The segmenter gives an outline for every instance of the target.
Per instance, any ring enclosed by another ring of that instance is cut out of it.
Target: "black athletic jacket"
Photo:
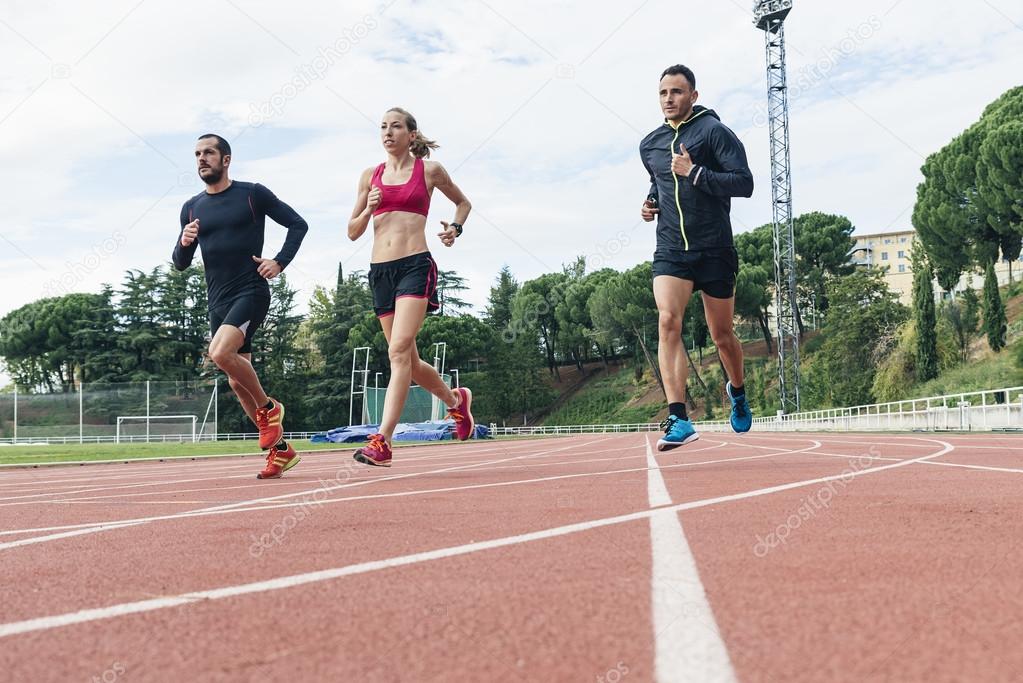
[[[657,221],[657,250],[698,250],[733,246],[730,213],[730,197],[751,197],[753,190],[753,179],[742,144],[731,130],[722,123],[714,111],[701,106],[695,106],[691,117],[677,127],[667,121],[643,139],[640,145],[640,155],[652,183],[650,193],[658,198],[659,210]],[[695,166],[687,179],[671,172],[672,151],[678,154],[680,142],[688,150]]]
[[[258,265],[251,257],[262,256],[266,216],[288,229],[288,234],[280,251],[274,258],[283,269],[293,260],[308,229],[306,221],[265,187],[256,183],[233,181],[227,189],[217,194],[200,193],[188,200],[182,207],[180,217],[181,229],[172,254],[173,265],[181,271],[190,265],[197,247],[201,249],[208,290],[209,308],[244,295],[258,295],[270,298],[270,291],[266,280],[258,274]],[[184,226],[196,218],[200,220],[198,239],[188,247],[181,247],[180,239]]]

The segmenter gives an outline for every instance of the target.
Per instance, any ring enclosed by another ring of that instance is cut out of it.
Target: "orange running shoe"
[[[284,472],[292,468],[300,461],[300,457],[290,443],[285,450],[281,451],[275,445],[271,448],[266,460],[266,466],[261,472],[257,474],[257,479],[267,479],[280,478]]]
[[[473,435],[475,427],[474,419],[471,412],[472,394],[468,388],[463,387],[454,390],[459,393],[461,400],[457,408],[448,408],[448,416],[455,421],[455,433],[458,440],[463,441],[468,439]]]
[[[381,434],[375,434],[370,436],[368,444],[355,452],[353,456],[355,460],[363,464],[380,467],[391,467],[392,453],[391,447],[387,444],[386,437]]]
[[[284,434],[282,425],[285,411],[283,404],[274,399],[268,398],[274,405],[270,408],[260,407],[256,412],[256,423],[259,433],[259,445],[261,449],[266,450],[280,442]]]

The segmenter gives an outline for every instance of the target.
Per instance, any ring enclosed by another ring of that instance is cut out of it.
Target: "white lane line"
[[[1023,473],[1023,469],[1005,468],[999,467],[943,462],[935,462],[927,461],[919,464],[933,465],[937,466],[961,468],[977,470],[1013,473]]]
[[[133,523],[106,525],[99,527],[94,527],[44,536],[25,539],[3,543],[0,543],[0,550],[2,550],[72,537],[136,525],[138,522]]]
[[[218,501],[212,500],[167,500],[145,501],[130,501],[126,502],[110,501],[86,500],[68,500],[64,501],[45,501],[45,504],[53,506],[58,505],[106,505],[110,506],[119,505],[175,505],[179,504],[200,505],[209,505]]]
[[[254,450],[247,452],[211,454],[199,454],[148,456],[133,458],[118,458],[98,460],[57,461],[8,463],[0,464],[0,472],[6,469],[17,470],[24,469],[29,470],[67,466],[79,467],[91,465],[109,464],[114,465],[118,464],[155,463],[165,466],[173,466],[185,461],[230,458],[255,457],[266,457]],[[360,445],[359,443],[339,443],[330,448],[297,450],[300,455],[313,454],[332,454],[349,451]],[[401,449],[417,449],[434,447],[444,444],[444,442],[427,442],[401,447]],[[542,440],[539,436],[535,439],[517,439],[508,442],[519,443]],[[497,440],[487,440],[497,444]]]
[[[563,536],[579,532],[650,518],[667,510],[678,512],[731,501],[742,500],[840,479],[851,479],[906,466],[938,457],[954,450],[954,446],[945,442],[933,441],[944,446],[940,451],[913,459],[867,469],[769,487],[731,495],[723,496],[562,526],[535,532],[351,565],[282,577],[264,581],[116,605],[8,623],[0,624],[0,638],[29,632],[50,630],[54,628],[183,605],[204,600],[213,600],[277,590],[390,568],[404,566],[486,550]]]
[[[39,480],[40,473],[31,471],[6,473],[0,483],[0,490],[11,488],[21,491],[25,484],[36,485],[75,482],[72,486],[92,486],[99,477],[106,483],[113,482],[127,483],[136,478],[151,478],[153,474],[171,477],[183,472],[195,472],[196,464],[189,462],[176,463],[148,464],[138,467],[130,467],[115,474],[110,474],[115,468],[102,472],[102,478],[97,471],[75,470],[81,475],[58,479]],[[457,455],[461,457],[498,451],[505,452],[520,445],[526,447],[536,443],[530,440],[515,440],[513,441],[475,442],[459,445]],[[430,460],[452,456],[452,448],[445,449],[443,454],[436,454],[434,446],[416,446],[412,447],[401,447],[396,451],[401,457],[402,464]],[[351,444],[346,448],[337,450],[299,451],[300,455],[308,455],[311,460],[336,458],[339,462],[350,461],[351,452],[360,444]],[[255,464],[251,461],[235,463],[203,463],[202,473],[209,473],[243,469],[250,470]],[[240,459],[257,458],[264,459],[266,454],[252,453],[232,456]],[[137,461],[122,461],[127,465],[132,466]],[[18,473],[26,476],[17,477]],[[454,445],[449,442],[445,446]]]
[[[870,460],[887,461],[895,462],[904,460],[905,458],[882,457],[878,456],[831,453],[819,451],[813,451],[810,455],[840,458],[847,460],[858,460],[862,458]]]
[[[928,448],[927,444],[911,443],[904,441],[897,442],[872,440],[866,441],[858,441],[846,439],[830,438],[825,435],[819,435],[819,438],[829,444],[842,444],[862,446],[890,446],[902,448]],[[907,436],[901,437],[888,434],[885,438],[891,438],[908,440],[927,441],[926,437]]]
[[[109,495],[10,502],[0,502],[0,507],[52,504],[62,504],[72,502],[88,502],[108,500],[123,501],[128,504],[132,498],[201,492],[255,489],[266,489],[266,482],[232,486],[227,486],[179,489],[113,494]],[[530,463],[515,465],[504,465],[486,468],[487,473],[494,473],[502,470],[571,465],[595,462],[620,461],[622,457],[562,461],[551,463]],[[301,474],[305,475],[326,472],[336,472],[339,468],[335,466],[302,468]],[[292,479],[274,483],[274,487],[283,486],[309,485],[308,479]],[[589,454],[595,454],[612,452],[621,453],[625,451],[643,449],[642,445],[638,446],[590,451]],[[208,480],[219,481],[239,477],[212,477],[194,480],[178,480],[183,483]],[[175,482],[156,482],[127,485],[123,488],[154,486],[164,483],[170,484]],[[453,459],[449,462],[433,463],[432,466],[465,463],[459,459]],[[64,495],[69,496],[78,492],[45,494],[48,495]],[[203,504],[214,504],[218,501],[194,501]],[[425,467],[431,465],[425,464],[412,467]],[[251,475],[245,475],[246,478],[252,479]],[[141,505],[147,501],[138,501]]]
[[[334,486],[321,486],[311,489],[216,506],[193,511],[197,513],[212,512],[228,509],[270,503],[290,498],[302,497],[319,492],[330,492],[336,490],[351,488],[368,484],[405,479],[434,474],[441,474],[456,471],[461,471],[519,460],[545,457],[562,451],[586,446],[608,440],[608,437],[582,443],[573,443],[563,447],[536,453],[531,453],[493,460],[463,464],[420,472],[407,473],[373,478],[349,483],[341,483]]]
[[[958,444],[957,448],[961,450],[983,449],[1006,450],[1023,450],[1023,446],[1002,446],[974,445]]]
[[[227,474],[224,468],[203,468],[198,471],[208,476],[185,479],[177,478],[168,478],[184,472],[197,473],[195,464],[176,465],[173,471],[160,471],[138,472],[112,477],[101,477],[75,478],[82,481],[75,486],[86,487],[76,491],[58,490],[51,490],[41,493],[0,498],[0,501],[14,500],[54,495],[67,495],[128,488],[179,484],[200,481],[217,481],[225,479],[251,479],[253,463],[243,465],[248,471],[243,474]],[[426,467],[431,465],[422,461],[449,458],[455,461],[464,461],[467,456],[500,451],[504,453],[515,452],[526,449],[493,448],[489,447],[484,449],[474,448],[463,453],[457,453],[450,449],[443,454],[423,455],[402,458],[402,463],[411,467]],[[316,469],[303,468],[302,472],[331,471],[351,464],[350,451],[336,460],[337,466],[317,462],[319,453],[314,450],[307,460],[315,463]],[[142,481],[129,481],[124,478],[146,477],[151,478]],[[153,481],[151,477],[154,473],[166,478]],[[238,465],[228,469],[238,469]]]
[[[316,501],[316,495],[332,491],[357,487],[380,482],[411,478],[432,474],[466,470],[472,468],[518,460],[547,457],[555,453],[608,440],[613,436],[596,440],[570,445],[555,449],[494,460],[432,470],[384,477],[378,477],[330,486],[323,486],[303,491],[266,498],[252,499],[224,505],[219,505],[171,514],[121,520],[57,526],[44,529],[48,531],[104,526],[110,528],[127,523],[144,523],[226,513],[308,505]],[[260,504],[298,496],[303,496],[300,500],[278,505],[260,505]],[[0,535],[19,534],[19,530],[0,531]],[[407,491],[402,495],[419,495],[419,491]],[[321,504],[336,502],[331,500],[323,500]],[[312,500],[307,496],[312,495]]]
[[[169,521],[208,516],[282,509],[312,505],[324,505],[385,498],[413,496],[549,482],[560,480],[643,472],[647,470],[646,466],[594,472],[586,472],[516,480],[448,487],[342,497],[311,501],[307,499],[293,502],[201,512],[190,511],[156,516],[65,525],[0,531],[0,536],[57,531],[70,529],[91,528],[100,525]],[[819,446],[819,441],[816,445],[801,449],[761,455],[736,457],[675,464],[662,466],[663,470],[710,465],[717,465],[743,461],[756,460],[794,453],[807,452]],[[710,450],[726,445],[722,442],[706,450]]]
[[[679,513],[671,508],[664,508],[649,516],[652,552],[652,608],[655,657],[655,676],[658,683],[732,683],[737,679],[707,599],[692,552],[679,519]],[[671,505],[672,501],[649,441],[645,438],[647,454],[649,503],[652,509]]]

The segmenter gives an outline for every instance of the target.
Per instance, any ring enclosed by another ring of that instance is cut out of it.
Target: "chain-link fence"
[[[188,441],[217,439],[217,382],[154,382],[83,384],[66,393],[33,393],[17,392],[0,394],[0,443],[48,442],[53,443],[143,441]]]

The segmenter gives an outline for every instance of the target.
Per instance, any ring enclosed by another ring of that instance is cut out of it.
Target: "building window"
[[[899,250],[898,253],[898,258],[903,259],[907,257],[905,257],[905,253],[903,250]]]
[[[889,257],[889,256],[888,252],[882,252],[881,257],[883,261],[887,261]]]
[[[892,243],[892,240],[890,239],[885,239],[883,243],[887,245]]]
[[[898,271],[899,273],[903,273],[906,272],[906,267],[904,264],[900,264],[898,267]]]
[[[907,238],[905,237],[901,237],[900,239],[900,243],[904,243],[907,242]]]

